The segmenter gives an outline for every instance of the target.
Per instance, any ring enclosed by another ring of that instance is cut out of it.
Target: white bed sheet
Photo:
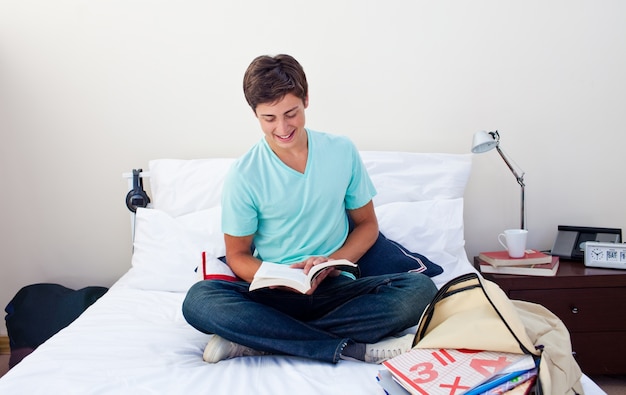
[[[125,275],[100,299],[73,323],[45,343],[0,379],[0,394],[194,394],[303,394],[385,394],[374,378],[382,366],[341,360],[337,365],[287,356],[242,357],[213,364],[202,362],[202,352],[210,336],[200,333],[187,324],[180,312],[185,293],[134,289]],[[439,286],[456,275],[473,270],[469,262],[465,261],[454,269],[434,278]],[[602,390],[585,376],[583,382],[586,394],[605,394]]]

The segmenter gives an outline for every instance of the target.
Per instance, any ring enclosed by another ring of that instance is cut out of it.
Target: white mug
[[[526,245],[528,231],[524,229],[508,229],[498,235],[498,240],[501,245],[508,251],[508,255],[512,258],[520,258],[525,255]],[[503,241],[502,239],[506,239]]]

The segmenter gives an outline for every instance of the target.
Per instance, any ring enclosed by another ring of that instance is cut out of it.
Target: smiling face
[[[305,110],[308,105],[308,99],[303,100],[291,93],[287,93],[282,99],[272,103],[264,103],[258,104],[255,110],[255,114],[260,123],[261,128],[268,143],[274,152],[303,149],[307,146],[307,135],[304,128],[305,124]]]

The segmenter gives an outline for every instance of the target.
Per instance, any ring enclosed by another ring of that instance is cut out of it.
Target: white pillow
[[[126,284],[135,288],[168,291],[187,291],[192,284],[198,280],[196,269],[202,270],[202,255],[205,251],[210,258],[225,256],[225,249],[221,227],[221,205],[211,209],[201,210],[190,214],[174,217],[160,210],[154,209],[138,209],[136,215],[134,249],[132,259],[132,266]],[[233,275],[225,264],[222,268],[225,275]]]
[[[189,160],[162,159],[150,161],[150,182],[154,210],[138,209],[132,266],[128,277],[132,285],[141,288],[174,291],[185,291],[201,276],[193,271],[202,264],[202,252],[206,250],[212,270],[221,275],[234,276],[228,267],[215,258],[225,255],[221,225],[221,193],[225,176],[234,159],[218,158]],[[444,274],[466,269],[469,265],[464,249],[463,220],[463,194],[471,168],[471,154],[424,154],[418,153],[365,151],[360,153],[379,194],[374,199],[381,231],[390,239],[400,243],[411,251],[423,254],[444,268]],[[448,277],[440,274],[435,279]]]
[[[462,197],[468,180],[471,168],[471,154],[414,153],[406,152],[362,151],[361,156],[378,193],[374,200],[375,206],[393,202],[457,198]],[[177,216],[220,205],[224,179],[228,170],[235,159],[231,158],[214,158],[189,160],[163,159],[149,161],[151,194],[153,207],[164,211],[173,216]]]
[[[458,264],[469,266],[464,248],[465,244],[463,220],[463,198],[414,202],[397,202],[385,204],[375,208],[380,230],[386,237],[399,243],[412,252],[416,252],[424,255],[437,264],[444,268],[444,273],[451,271]]]
[[[231,165],[235,159],[231,158],[212,158],[210,159],[180,160],[176,159],[165,159],[153,160],[149,162],[150,176],[150,185],[153,207],[174,216],[178,216],[221,205],[221,194],[225,177]]]
[[[404,202],[440,199],[450,199],[463,197],[465,188],[471,171],[471,154],[457,154],[394,152],[370,151],[364,151],[360,154],[378,193],[374,200],[374,205],[380,205],[392,202]]]

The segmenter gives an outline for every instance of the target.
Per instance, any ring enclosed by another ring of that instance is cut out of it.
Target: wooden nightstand
[[[541,304],[558,316],[565,324],[571,334],[572,346],[576,359],[585,374],[626,374],[626,271],[614,269],[586,268],[582,261],[568,261],[562,259],[556,277],[523,276],[492,274],[482,274],[485,278],[495,282],[504,290],[511,299],[523,300]],[[474,265],[478,268],[478,258],[474,257]]]

